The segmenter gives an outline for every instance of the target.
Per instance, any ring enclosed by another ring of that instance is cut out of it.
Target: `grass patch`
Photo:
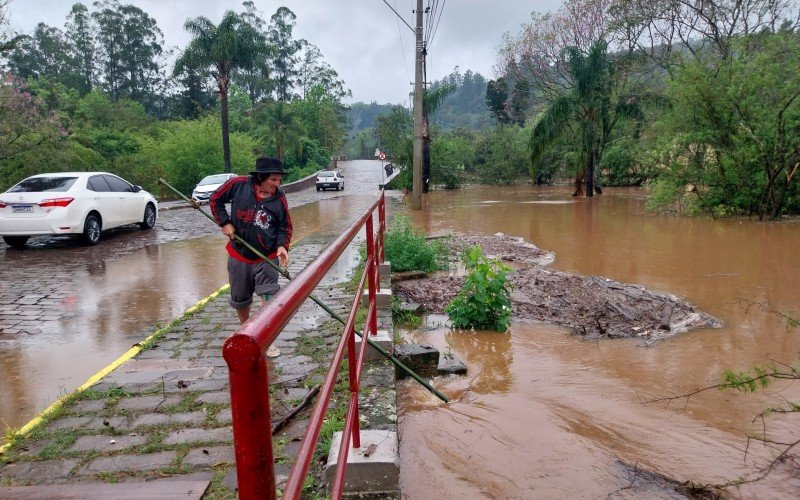
[[[351,293],[355,293],[365,269],[366,263],[366,249],[365,245],[362,245],[359,250],[360,259],[357,265],[353,270],[348,279],[341,285],[343,290]]]
[[[95,475],[95,478],[100,481],[105,483],[114,484],[119,483],[122,479],[119,473],[116,473],[104,471]]]
[[[449,252],[444,242],[440,240],[427,241],[425,235],[414,230],[409,217],[397,214],[384,236],[384,247],[385,259],[391,262],[393,272],[414,271],[432,272],[441,269],[445,269]]]
[[[42,459],[53,459],[63,457],[67,452],[66,450],[72,446],[78,439],[78,432],[71,429],[59,429],[53,436],[53,442],[45,447],[39,452],[38,457]]]
[[[401,303],[397,296],[393,295],[391,304],[392,318],[394,324],[398,326],[410,328],[416,328],[420,326],[422,321],[422,317],[409,310],[404,309],[401,307]]]
[[[116,404],[120,399],[131,396],[132,394],[127,392],[122,386],[114,386],[104,391],[99,391],[88,389],[75,394],[76,398],[72,401],[87,400],[97,400],[106,399],[109,403]]]
[[[306,333],[308,332],[303,332],[299,337],[295,351],[296,354],[307,356],[318,363],[324,362],[326,358],[326,353],[325,349],[326,343],[325,335],[319,335],[311,336]],[[334,324],[330,321],[327,325],[323,325],[323,329],[327,331],[329,324]]]
[[[232,466],[221,468],[215,468],[214,475],[208,488],[203,496],[203,500],[237,500],[238,498],[236,492],[230,490],[224,483],[225,476],[232,467]]]

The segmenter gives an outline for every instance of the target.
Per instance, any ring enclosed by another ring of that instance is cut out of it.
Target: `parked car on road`
[[[222,174],[215,174],[204,177],[197,185],[192,192],[192,198],[199,203],[208,202],[212,193],[230,179],[237,176],[237,174],[229,173],[224,173]]]
[[[24,246],[31,236],[44,235],[79,234],[88,245],[96,245],[99,241],[103,230],[135,223],[145,230],[154,227],[158,210],[157,202],[151,194],[115,175],[103,172],[63,172],[34,175],[21,181],[0,195],[0,235],[9,246],[16,247]]]
[[[342,174],[334,170],[330,171],[323,171],[318,174],[316,181],[316,190],[318,191],[332,188],[338,190],[344,190],[344,182]]]

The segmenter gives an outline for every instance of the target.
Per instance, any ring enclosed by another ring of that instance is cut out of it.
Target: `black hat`
[[[262,156],[262,157],[257,158],[255,168],[255,170],[251,172],[251,175],[254,175],[258,173],[263,173],[270,174],[272,173],[285,174],[282,162],[276,158]]]

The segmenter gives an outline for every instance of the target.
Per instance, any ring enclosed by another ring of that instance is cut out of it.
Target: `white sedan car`
[[[34,175],[18,183],[0,195],[0,233],[7,244],[13,247],[24,246],[30,236],[45,235],[80,234],[88,245],[94,245],[99,242],[102,230],[137,223],[143,229],[150,229],[155,225],[157,214],[157,202],[151,194],[115,175],[103,172],[64,172]]]
[[[204,177],[195,188],[192,193],[192,198],[199,203],[206,203],[209,201],[211,194],[219,188],[219,187],[230,179],[237,176],[237,174],[229,173],[225,173],[221,174],[215,174]]]

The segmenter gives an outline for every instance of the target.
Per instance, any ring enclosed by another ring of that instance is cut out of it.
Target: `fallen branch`
[[[307,406],[313,399],[319,391],[321,387],[320,383],[308,392],[304,399],[288,414],[272,426],[272,434],[274,435],[290,421],[295,416]]]
[[[796,451],[800,444],[800,440],[786,441],[771,439],[767,438],[766,417],[772,415],[784,415],[800,413],[800,404],[785,399],[783,406],[767,408],[756,416],[752,421],[761,420],[763,429],[763,436],[747,436],[747,443],[745,449],[745,457],[747,457],[752,442],[758,442],[778,453],[765,466],[757,468],[755,475],[734,480],[719,484],[710,484],[699,485],[705,488],[720,489],[760,481],[768,475],[780,464],[787,464],[796,470],[800,470],[800,458]],[[684,399],[687,406],[690,398],[699,393],[714,389],[735,389],[741,392],[751,393],[768,386],[770,380],[800,380],[800,370],[789,364],[770,359],[773,365],[766,368],[756,366],[745,372],[725,371],[723,382],[680,395],[663,397],[649,400],[645,404],[660,402],[670,403],[675,400]]]

